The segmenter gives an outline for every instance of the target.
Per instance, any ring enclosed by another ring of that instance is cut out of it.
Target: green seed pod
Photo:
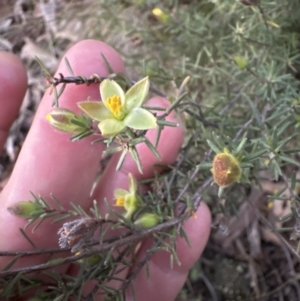
[[[214,159],[212,164],[213,166],[211,170],[212,173],[214,178],[214,182],[219,186],[222,187],[226,187],[236,182],[240,179],[242,172],[240,165],[240,162],[231,154],[226,150],[222,153],[220,153],[216,155]]]
[[[137,226],[139,226],[146,229],[146,228],[150,228],[155,226],[159,223],[160,219],[159,216],[153,213],[146,213],[142,215],[133,223]]]

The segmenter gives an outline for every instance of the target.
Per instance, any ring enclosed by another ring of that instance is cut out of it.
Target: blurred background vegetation
[[[80,40],[90,38],[102,40],[117,49],[124,59],[129,77],[134,81],[148,75],[155,87],[172,98],[186,76],[190,76],[185,103],[181,108],[186,117],[186,139],[179,160],[176,181],[172,188],[177,195],[185,189],[181,197],[185,200],[195,200],[198,195],[209,205],[213,215],[212,234],[204,255],[193,268],[185,285],[177,300],[300,300],[299,267],[300,207],[299,141],[300,105],[299,89],[300,69],[300,9],[299,0],[242,0],[238,1],[230,0],[81,0],[73,1],[2,0],[0,4],[0,49],[13,52],[20,56],[28,68],[29,88],[19,118],[12,128],[5,153],[1,158],[1,187],[8,177],[45,88],[45,80],[35,59],[37,55],[53,74],[65,50]],[[208,185],[213,182],[209,166],[213,159],[212,143],[221,151],[226,147],[241,158],[243,172],[242,181],[227,188],[220,194],[216,185]]]

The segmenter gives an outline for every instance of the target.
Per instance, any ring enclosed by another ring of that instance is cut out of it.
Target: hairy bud
[[[22,218],[29,219],[33,217],[33,213],[41,210],[41,206],[38,204],[31,201],[20,201],[7,208],[7,209],[11,214]]]
[[[226,187],[236,182],[240,179],[242,172],[240,165],[240,162],[231,154],[226,150],[222,153],[220,153],[216,155],[213,161],[213,166],[211,170],[212,173],[214,178],[214,182],[219,186],[222,187]]]
[[[46,118],[51,125],[58,130],[63,132],[74,133],[79,133],[83,131],[86,127],[86,123],[84,119],[70,110],[65,108],[55,108],[48,114],[47,114]]]

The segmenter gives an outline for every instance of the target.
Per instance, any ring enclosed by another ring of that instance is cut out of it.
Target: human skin
[[[6,209],[18,201],[32,199],[30,190],[48,200],[51,193],[55,195],[66,208],[70,208],[69,202],[75,203],[85,209],[91,208],[93,199],[97,200],[100,212],[105,213],[106,209],[104,198],[113,202],[113,191],[117,188],[128,189],[128,173],[132,173],[137,180],[152,177],[155,163],[171,164],[175,161],[183,140],[184,130],[180,127],[175,128],[166,127],[163,131],[158,148],[162,160],[156,159],[145,145],[138,145],[138,150],[143,169],[143,175],[138,172],[135,162],[128,156],[120,170],[116,172],[116,166],[119,154],[114,155],[108,164],[93,195],[89,196],[97,171],[104,145],[100,144],[91,145],[92,138],[88,138],[78,142],[70,142],[68,135],[54,130],[44,117],[50,112],[53,98],[47,90],[40,104],[32,125],[9,180],[0,196],[0,250],[32,250],[31,245],[20,235],[19,228],[25,225],[26,221],[10,214]],[[206,205],[202,203],[196,213],[197,218],[191,218],[185,222],[184,228],[190,240],[190,248],[182,238],[177,238],[177,252],[181,265],[176,264],[171,268],[168,254],[164,252],[156,253],[150,261],[149,266],[150,272],[153,277],[147,278],[145,269],[134,281],[134,285],[137,300],[174,300],[185,281],[189,270],[202,253],[208,238],[210,230],[210,214]],[[0,147],[3,148],[8,131],[17,114],[22,102],[27,86],[26,72],[20,60],[11,54],[0,52]],[[115,73],[125,72],[124,64],[117,52],[105,43],[94,40],[84,40],[73,46],[65,55],[68,59],[75,73],[89,76],[95,73],[103,77],[109,74],[101,58],[100,53],[104,54]],[[88,86],[69,84],[60,98],[60,106],[79,112],[76,103],[87,99],[100,99],[99,92],[99,85]],[[39,248],[54,248],[58,246],[57,230],[61,225],[52,225],[46,221],[33,233],[28,228],[27,233]],[[45,261],[44,255],[22,259],[15,267],[21,267],[39,264]],[[167,107],[169,104],[167,100],[160,97],[155,97],[150,100],[151,105]],[[69,74],[63,59],[56,73]],[[147,241],[141,247],[137,257],[142,258],[146,251]],[[3,256],[0,260],[0,270],[7,264],[7,259]],[[74,266],[64,267],[63,272],[74,273]],[[153,141],[155,134],[155,130],[150,130],[147,134],[148,138]],[[126,300],[131,301],[133,297],[129,289]],[[168,118],[169,121],[178,121],[172,113]],[[121,276],[126,278],[126,272]]]

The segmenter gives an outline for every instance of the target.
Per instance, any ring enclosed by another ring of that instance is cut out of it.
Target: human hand
[[[20,153],[11,176],[0,196],[0,251],[23,250],[32,250],[32,246],[20,235],[19,228],[25,227],[26,221],[12,215],[6,210],[9,206],[22,200],[32,199],[30,191],[47,198],[51,192],[68,208],[71,201],[85,209],[91,208],[93,199],[98,201],[100,213],[106,212],[106,206],[103,199],[113,200],[113,191],[117,188],[128,189],[128,173],[132,174],[138,180],[151,177],[153,173],[153,167],[158,161],[145,145],[137,145],[143,169],[143,174],[139,174],[135,162],[128,156],[125,160],[120,171],[115,171],[119,155],[114,155],[108,164],[93,196],[89,196],[91,188],[98,170],[98,166],[104,146],[100,144],[91,145],[92,138],[85,139],[75,143],[68,140],[65,133],[56,132],[44,118],[51,109],[52,97],[47,90],[42,100],[29,133]],[[185,281],[189,270],[201,254],[207,241],[210,229],[210,214],[206,205],[202,203],[197,212],[198,219],[190,219],[185,222],[184,227],[191,243],[191,249],[182,238],[177,238],[177,250],[180,266],[176,264],[171,269],[168,252],[159,252],[154,254],[149,263],[151,278],[147,279],[146,267],[142,269],[139,275],[134,281],[134,286],[137,300],[173,300],[180,290]],[[10,53],[0,53],[0,89],[1,93],[0,106],[0,147],[3,147],[8,130],[18,113],[26,88],[26,73],[20,61]],[[75,73],[87,76],[96,73],[103,77],[109,74],[101,58],[100,53],[105,56],[115,73],[124,72],[124,65],[119,55],[109,46],[101,42],[93,40],[85,40],[72,47],[66,55]],[[158,163],[171,164],[175,161],[182,143],[184,134],[181,128],[167,127],[163,130],[158,149],[162,159]],[[92,85],[88,87],[84,85],[77,86],[72,84],[67,86],[60,99],[60,106],[79,112],[76,103],[88,99],[99,99],[99,85]],[[26,232],[39,248],[45,249],[57,247],[57,230],[61,225],[44,222],[33,234],[28,227]],[[25,258],[17,262],[12,268],[36,265],[45,262],[46,256],[39,255]],[[160,97],[156,97],[150,100],[151,105],[168,107],[168,101]],[[56,73],[69,74],[63,60]],[[61,272],[74,273],[74,266],[62,266]],[[7,258],[0,256],[0,271],[7,263]],[[155,130],[151,130],[146,134],[150,141],[154,140]],[[137,257],[141,259],[146,248],[142,246]],[[133,300],[130,288],[126,294],[126,300]],[[167,117],[169,121],[175,121],[175,115]],[[127,270],[119,277],[126,277]]]

